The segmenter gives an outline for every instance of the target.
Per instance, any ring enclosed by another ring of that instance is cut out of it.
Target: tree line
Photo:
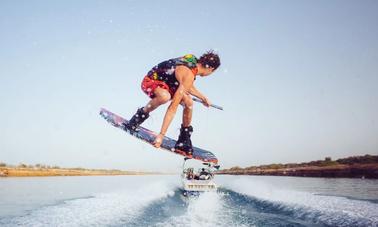
[[[229,170],[246,170],[267,169],[283,169],[288,168],[309,167],[313,166],[322,167],[331,166],[343,164],[345,165],[360,164],[369,164],[378,163],[378,156],[376,155],[367,155],[369,154],[362,156],[353,156],[351,157],[338,159],[334,161],[329,157],[327,157],[323,160],[321,160],[299,163],[292,163],[282,164],[278,163],[265,165],[256,166],[252,166],[244,168],[242,168],[238,166],[230,168]]]

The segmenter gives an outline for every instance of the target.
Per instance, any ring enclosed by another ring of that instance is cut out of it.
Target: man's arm
[[[180,84],[166,112],[161,129],[160,133],[156,138],[155,143],[155,147],[160,147],[162,140],[162,139],[167,131],[167,130],[175,115],[178,107],[185,93],[189,92],[189,91],[192,86],[194,80],[194,76],[192,72],[186,67],[181,66],[183,67],[177,67],[175,73],[176,73],[176,77],[180,83]]]
[[[194,85],[195,84],[193,84],[189,91],[190,94],[197,97],[198,98],[202,100],[204,105],[207,107],[209,107],[211,103],[210,102],[207,97],[200,92]]]
[[[193,84],[189,91],[190,94],[197,97],[198,98],[202,100],[203,100],[205,96],[193,85],[195,84]]]

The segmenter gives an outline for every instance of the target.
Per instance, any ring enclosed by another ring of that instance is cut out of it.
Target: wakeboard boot
[[[140,107],[137,111],[133,116],[127,123],[123,123],[124,128],[132,132],[137,132],[139,131],[138,127],[149,117],[149,113],[144,112],[143,107],[141,109]]]
[[[181,124],[180,134],[177,141],[175,145],[175,148],[185,152],[188,155],[192,155],[193,151],[192,143],[190,138],[193,131],[193,127],[191,126],[185,127],[182,125]]]

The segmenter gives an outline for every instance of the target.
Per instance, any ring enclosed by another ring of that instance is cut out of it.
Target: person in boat
[[[194,179],[194,175],[193,168],[189,168],[187,173],[186,176],[187,174],[187,179],[190,180]]]
[[[204,168],[202,168],[201,172],[199,174],[199,179],[204,180],[208,180],[210,177],[210,173]]]
[[[176,58],[171,59],[160,63],[151,69],[143,79],[141,86],[142,89],[151,99],[146,106],[139,108],[129,122],[124,124],[125,128],[131,131],[137,131],[139,126],[148,118],[150,113],[161,105],[171,101],[166,111],[159,135],[155,138],[154,145],[157,149],[160,147],[164,137],[176,113],[178,106],[180,103],[184,106],[182,122],[180,132],[175,147],[189,155],[191,155],[193,151],[191,136],[193,129],[191,125],[193,108],[193,102],[191,95],[195,96],[201,100],[206,107],[209,107],[211,103],[207,97],[203,94],[194,86],[194,82],[198,76],[203,77],[211,75],[220,65],[220,58],[214,51],[210,50],[198,58],[191,54]]]

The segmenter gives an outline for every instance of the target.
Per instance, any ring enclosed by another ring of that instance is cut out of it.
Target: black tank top
[[[198,71],[197,65],[197,59],[194,55],[190,54],[184,55],[186,56],[170,59],[168,60],[160,63],[154,67],[149,71],[147,75],[152,79],[162,81],[166,83],[173,92],[176,92],[179,86],[179,81],[176,79],[175,70],[177,66],[185,66],[189,68],[193,73],[195,75],[196,75]]]

